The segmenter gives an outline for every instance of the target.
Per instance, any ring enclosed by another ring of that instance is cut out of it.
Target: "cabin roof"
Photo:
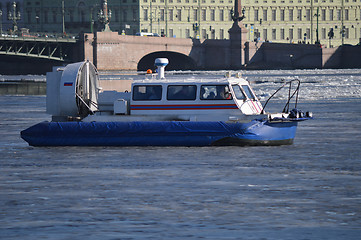
[[[140,80],[134,80],[133,83],[136,84],[166,84],[164,85],[171,84],[198,84],[202,85],[207,84],[228,84],[229,82],[234,83],[232,82],[247,83],[247,80],[246,80],[242,78],[228,78],[222,77],[204,78],[192,77],[188,78],[170,77],[171,78],[160,79],[152,78]]]

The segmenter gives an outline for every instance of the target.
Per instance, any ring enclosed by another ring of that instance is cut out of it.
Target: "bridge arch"
[[[159,51],[157,52],[153,52],[142,57],[138,63],[137,68],[138,71],[145,71],[148,69],[154,69],[154,62],[156,58],[168,58],[169,62],[168,66],[165,68],[168,70],[195,70],[196,68],[196,62],[190,57],[184,54],[176,52],[168,51]]]

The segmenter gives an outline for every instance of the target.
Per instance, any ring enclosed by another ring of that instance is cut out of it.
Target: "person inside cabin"
[[[216,99],[226,100],[227,99],[231,99],[231,97],[229,89],[227,85],[216,86],[217,92]]]

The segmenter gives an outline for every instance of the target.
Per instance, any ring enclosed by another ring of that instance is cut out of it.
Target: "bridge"
[[[184,70],[205,69],[209,70],[216,69],[228,69],[233,68],[238,70],[241,66],[241,48],[240,33],[238,41],[205,39],[204,40],[194,39],[187,39],[160,37],[132,36],[122,35],[112,32],[99,32],[95,34],[85,34],[81,37],[84,43],[84,58],[93,61],[99,70],[145,70],[154,68],[154,60],[159,57],[164,57],[168,58],[170,63],[167,67],[168,70]]]
[[[232,49],[232,42],[229,40],[215,40],[183,39],[177,38],[155,37],[120,35],[115,32],[98,32],[93,34],[87,33],[81,35],[77,38],[70,37],[36,35],[38,36],[0,36],[0,62],[4,66],[0,74],[39,73],[44,73],[51,70],[52,66],[57,66],[72,62],[82,61],[87,59],[93,62],[99,70],[145,70],[154,68],[154,60],[159,57],[165,57],[169,59],[170,63],[166,69],[170,70],[219,69],[240,68],[240,41],[236,42],[236,46]]]
[[[61,37],[33,36],[25,36],[19,37],[15,35],[13,36],[9,35],[5,35],[0,37],[0,55],[26,57],[47,59],[64,62],[70,62],[74,60],[74,49],[77,42],[77,39],[70,37],[65,38]]]

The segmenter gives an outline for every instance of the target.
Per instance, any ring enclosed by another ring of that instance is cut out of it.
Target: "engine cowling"
[[[94,65],[88,61],[81,62],[70,64],[65,67],[55,67],[52,72],[47,73],[47,112],[56,118],[61,118],[78,117],[83,118],[97,110],[99,89],[99,80],[98,73]]]

